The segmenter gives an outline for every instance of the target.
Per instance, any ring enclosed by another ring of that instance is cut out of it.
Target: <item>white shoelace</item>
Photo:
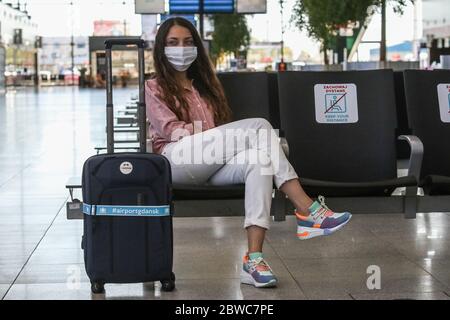
[[[251,272],[255,271],[262,272],[257,270],[257,266],[262,265],[264,268],[263,272],[268,272],[273,273],[272,269],[271,268],[265,260],[261,257],[258,258],[253,260],[249,260],[250,264],[249,268]]]
[[[329,209],[325,202],[325,197],[321,196],[319,196],[318,199],[321,206],[321,208],[320,208],[315,212],[314,217],[318,217],[318,218],[323,220],[325,215],[330,211],[331,212],[333,211]]]

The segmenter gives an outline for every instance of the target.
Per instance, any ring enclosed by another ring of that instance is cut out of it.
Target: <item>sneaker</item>
[[[319,202],[315,201],[309,210],[311,214],[307,217],[300,215],[296,210],[297,224],[298,224],[297,231],[297,237],[301,240],[305,240],[320,236],[328,236],[339,230],[349,222],[352,216],[349,212],[339,213],[335,213],[326,206],[324,197],[319,195]]]
[[[255,286],[257,288],[264,288],[273,287],[277,285],[277,280],[274,275],[272,270],[262,257],[256,258],[258,259],[251,260],[247,254],[244,258],[243,264],[243,268],[241,274],[241,283]]]

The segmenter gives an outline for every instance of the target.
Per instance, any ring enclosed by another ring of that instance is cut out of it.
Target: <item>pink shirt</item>
[[[198,92],[193,86],[184,88],[185,92],[185,97],[189,105],[189,115],[192,123],[187,123],[177,118],[177,117],[162,100],[156,97],[162,92],[155,78],[146,82],[145,92],[146,94],[146,106],[147,118],[150,124],[148,135],[152,141],[153,153],[161,154],[165,146],[169,143],[179,141],[181,138],[208,130],[215,127],[213,112],[204,99],[200,96]],[[196,125],[194,130],[194,121]]]

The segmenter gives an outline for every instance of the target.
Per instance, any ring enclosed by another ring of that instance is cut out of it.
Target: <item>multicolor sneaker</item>
[[[255,259],[251,259],[247,253],[243,260],[243,268],[241,272],[241,283],[246,284],[253,285],[257,288],[264,288],[273,287],[277,285],[277,280],[273,273],[272,269],[270,267],[265,261],[263,257],[261,256]]]
[[[310,213],[308,217],[300,215],[296,210],[297,224],[298,224],[297,231],[297,237],[301,240],[305,240],[320,236],[328,236],[339,230],[349,222],[352,216],[349,212],[339,213],[335,213],[326,206],[324,197],[319,195],[319,202],[315,201],[309,209]]]

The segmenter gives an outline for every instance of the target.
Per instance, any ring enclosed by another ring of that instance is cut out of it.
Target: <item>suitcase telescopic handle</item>
[[[141,39],[109,39],[105,41],[106,57],[106,80],[107,102],[106,106],[107,112],[107,152],[110,154],[114,153],[114,124],[113,87],[112,64],[112,47],[117,45],[128,46],[137,46],[138,50],[139,87],[138,116],[140,152],[142,153],[146,153],[146,116],[145,93],[145,61],[144,57],[145,41]]]
[[[112,49],[112,47],[117,45],[130,46],[136,46],[139,48],[145,48],[145,41],[142,39],[107,39],[105,42],[105,48],[108,49]]]

